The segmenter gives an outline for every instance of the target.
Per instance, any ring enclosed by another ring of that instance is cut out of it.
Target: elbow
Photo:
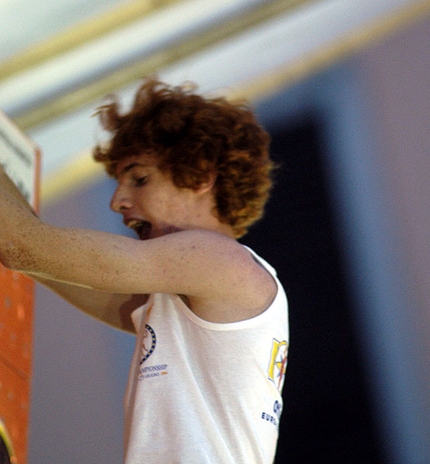
[[[9,259],[2,256],[0,259],[1,266],[11,271],[18,271],[18,266],[17,266]]]
[[[2,266],[9,270],[14,271],[18,271],[18,267],[20,267],[8,256],[4,256],[2,255],[0,259]]]
[[[3,266],[10,270],[17,271],[21,272],[28,271],[30,266],[29,260],[29,256],[27,256],[27,253],[15,245],[11,243],[7,243],[2,245],[0,255],[0,261]]]

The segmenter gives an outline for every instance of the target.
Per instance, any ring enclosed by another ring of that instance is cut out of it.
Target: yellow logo
[[[288,347],[288,342],[284,340],[280,342],[274,338],[273,340],[270,361],[268,371],[268,376],[270,380],[274,382],[279,391],[281,391],[284,381],[287,363]]]

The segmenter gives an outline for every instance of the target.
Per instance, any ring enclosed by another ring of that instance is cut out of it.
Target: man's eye
[[[135,178],[134,181],[135,186],[141,186],[145,184],[146,184],[147,180],[147,176],[145,176],[143,177]]]

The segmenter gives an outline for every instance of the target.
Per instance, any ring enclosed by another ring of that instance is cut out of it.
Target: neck
[[[193,215],[190,221],[188,229],[203,229],[213,231],[231,238],[235,239],[233,228],[227,223],[220,221],[213,196],[211,192],[207,192],[207,194],[200,197],[200,202],[194,210]]]
[[[224,235],[235,240],[235,236],[233,230],[233,229],[230,225],[225,223],[221,223],[217,218],[213,217],[211,221],[207,221],[197,222],[185,229],[202,229],[218,233],[219,234]]]

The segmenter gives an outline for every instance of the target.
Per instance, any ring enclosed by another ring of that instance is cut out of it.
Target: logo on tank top
[[[157,341],[155,332],[152,327],[145,323],[145,329],[142,341],[141,351],[142,349],[142,357],[140,363],[141,366],[151,355],[154,351],[156,346]]]
[[[141,381],[147,379],[159,377],[168,374],[168,364],[162,364],[150,365],[144,364],[147,359],[151,356],[154,351],[156,347],[157,342],[157,338],[155,332],[151,326],[145,323],[145,330],[143,336],[141,348],[141,355],[138,380]]]
[[[279,341],[273,338],[270,360],[268,370],[268,377],[276,386],[279,392],[281,392],[284,381],[287,363],[288,347],[288,342],[284,340],[285,341]]]

